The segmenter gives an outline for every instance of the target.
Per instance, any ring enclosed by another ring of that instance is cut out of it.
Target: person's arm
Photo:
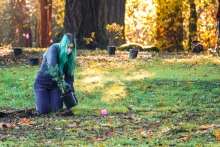
[[[57,47],[55,45],[51,45],[47,51],[46,52],[44,56],[45,63],[44,66],[44,71],[46,74],[46,76],[52,79],[57,76],[56,73],[58,73],[58,78],[60,75],[60,70],[58,65],[58,69],[56,66],[56,69],[55,68],[55,66],[59,64],[59,60],[57,59],[59,59],[58,55],[59,53]],[[57,71],[53,71],[55,70],[56,70]],[[50,73],[51,72],[53,73]]]
[[[74,88],[73,84],[74,82],[74,76],[73,75],[65,74],[64,81],[71,86],[71,91],[75,91]]]
[[[58,49],[54,46],[56,45],[51,45],[47,51],[46,54],[46,59],[48,64],[54,67],[56,66],[57,63],[58,65]]]

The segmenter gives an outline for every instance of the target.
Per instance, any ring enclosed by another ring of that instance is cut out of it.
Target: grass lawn
[[[219,57],[214,57],[210,55],[164,54],[140,52],[137,59],[128,59],[128,52],[116,52],[116,56],[108,56],[106,51],[79,51],[77,58],[77,67],[75,71],[75,82],[74,84],[79,103],[76,107],[72,108],[75,116],[59,116],[55,114],[51,114],[43,116],[21,117],[12,116],[0,118],[0,145],[5,146],[95,146],[185,146],[218,146],[220,139],[219,133],[220,129],[220,61]],[[42,49],[26,49],[20,57],[14,57],[10,51],[6,54],[2,55],[3,61],[0,60],[0,110],[3,112],[16,109],[26,109],[35,107],[35,101],[33,91],[33,83],[40,66],[28,66],[28,57],[33,56],[38,56],[42,59]],[[109,112],[107,116],[101,116],[100,110],[105,109]]]

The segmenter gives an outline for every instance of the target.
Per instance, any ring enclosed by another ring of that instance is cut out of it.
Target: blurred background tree
[[[116,22],[118,24],[124,26],[125,4],[125,0],[88,0],[80,0],[82,1],[74,0],[66,0],[65,15],[64,28],[65,26],[66,31],[71,33],[75,35],[78,41],[78,45],[81,47],[85,47],[93,49],[98,46],[95,45],[97,44],[92,44],[86,45],[86,41],[82,38],[90,36],[92,32],[95,32],[95,36],[96,42],[97,42],[103,46],[105,46],[109,45],[109,40],[108,42],[107,34],[106,25],[109,24]],[[116,45],[120,45],[117,42]],[[123,35],[124,37],[124,33],[123,31]],[[117,40],[118,42],[121,40]]]
[[[16,28],[20,28],[20,46],[29,47],[47,47],[53,42],[58,42],[65,32],[71,32],[76,36],[79,48],[88,48],[93,49],[98,46],[95,44],[86,45],[84,37],[89,37],[93,31],[95,34],[95,41],[104,46],[108,46],[108,37],[106,27],[107,24],[116,23],[124,26],[124,35],[125,39],[121,42],[128,43],[135,42],[145,46],[151,45],[156,46],[162,51],[190,51],[192,40],[199,40],[204,46],[206,50],[211,47],[215,47],[217,40],[217,24],[215,17],[219,3],[215,0],[169,0],[165,1],[159,0],[92,0],[87,1],[83,0],[79,1],[75,0],[45,0],[46,4],[42,4],[43,1],[25,0],[2,0],[0,3],[1,4],[0,15],[0,23],[1,43],[5,45],[12,43],[15,37],[15,32]],[[25,34],[30,34],[30,38],[25,38]],[[48,28],[46,31],[42,31],[46,28]],[[44,39],[45,43],[41,43]],[[44,15],[47,15],[46,19]]]

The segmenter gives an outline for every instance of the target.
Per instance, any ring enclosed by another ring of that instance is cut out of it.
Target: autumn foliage
[[[217,38],[217,22],[215,19],[218,5],[217,1],[209,0],[168,0],[164,1],[160,0],[127,0],[126,3],[125,20],[125,24],[124,28],[125,32],[125,38],[127,43],[135,42],[144,45],[155,45],[162,51],[190,51],[191,41],[194,40],[199,40],[204,46],[206,51],[209,48],[216,48]],[[10,7],[10,2],[3,0],[1,1],[2,7],[0,14],[1,21],[0,24],[4,29],[0,31],[2,35],[0,38],[2,44],[8,44],[12,42],[14,38],[14,31],[17,27],[23,33],[27,34],[28,32],[30,35],[29,43],[24,37],[21,37],[22,41],[22,45],[29,46],[31,41],[36,43],[37,34],[36,21],[37,13],[38,9],[35,1],[31,0],[26,1],[20,0],[13,1],[13,7]],[[65,15],[64,11],[65,7],[65,1],[59,0],[54,0],[52,4],[52,19],[53,23],[52,30],[48,35],[54,38],[59,34],[64,26],[63,25]],[[6,20],[12,25],[9,29],[5,24]],[[15,18],[14,19],[13,14],[19,14],[19,17]],[[26,20],[20,23],[20,19]],[[194,11],[196,15],[192,15]]]

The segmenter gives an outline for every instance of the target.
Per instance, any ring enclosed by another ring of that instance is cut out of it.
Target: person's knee
[[[50,109],[48,108],[44,108],[40,107],[42,108],[36,107],[36,111],[41,115],[50,113]]]
[[[49,103],[41,102],[43,101],[36,100],[36,111],[40,114],[46,114],[50,112],[50,107]]]
[[[51,111],[54,112],[56,112],[62,109],[63,109],[63,105],[64,104],[60,103],[58,105],[51,107]]]

